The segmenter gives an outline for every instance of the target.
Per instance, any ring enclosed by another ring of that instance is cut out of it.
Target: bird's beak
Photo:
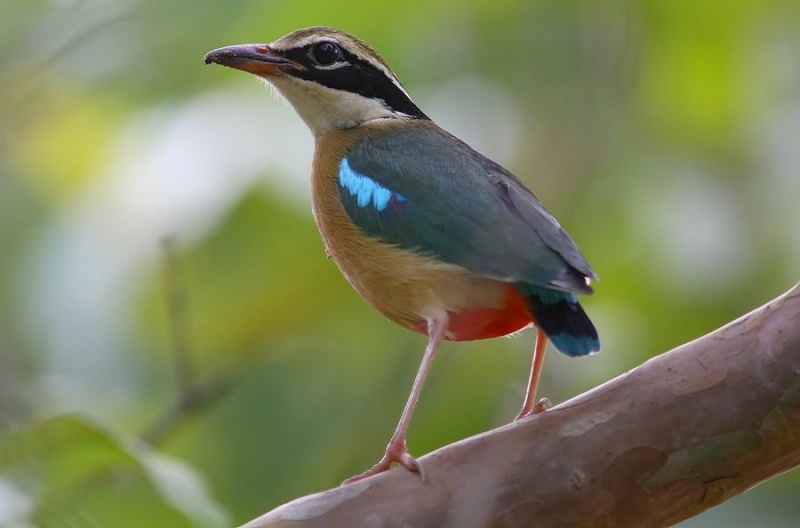
[[[248,72],[257,75],[274,75],[281,72],[284,67],[293,65],[298,66],[293,62],[287,59],[279,52],[271,48],[266,44],[246,44],[228,46],[216,49],[206,54],[205,59],[206,64],[214,63]]]

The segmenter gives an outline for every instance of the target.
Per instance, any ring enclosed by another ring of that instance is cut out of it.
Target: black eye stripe
[[[416,118],[429,119],[389,77],[386,73],[368,61],[360,58],[345,48],[323,40],[300,48],[285,51],[285,55],[289,60],[301,64],[304,68],[286,70],[290,75],[307,80],[316,82],[324,86],[361,95],[368,98],[379,99],[390,109]],[[320,64],[319,57],[314,57],[315,46],[328,43],[337,47],[339,58],[328,64]],[[336,67],[330,68],[334,63]]]
[[[321,46],[329,45],[335,47],[338,56],[337,59],[341,62],[364,62],[344,48],[332,42],[326,41],[321,41],[298,48],[288,50],[283,54],[290,60],[300,64],[308,68],[314,68],[320,65],[327,65],[332,64],[335,60],[327,64],[319,64],[319,58],[314,55],[319,51]]]

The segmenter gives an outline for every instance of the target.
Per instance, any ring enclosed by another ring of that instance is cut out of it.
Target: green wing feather
[[[455,137],[426,121],[416,125],[392,128],[390,133],[370,135],[347,153],[340,168],[340,195],[346,211],[357,226],[368,235],[410,250],[418,251],[466,268],[477,274],[505,281],[522,283],[569,292],[591,293],[587,278],[595,278],[595,274],[573,241],[530,191],[510,172],[475,151]]]

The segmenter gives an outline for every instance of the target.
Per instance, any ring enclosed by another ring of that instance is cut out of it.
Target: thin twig
[[[185,400],[187,396],[193,392],[194,378],[193,368],[188,340],[187,324],[188,320],[188,301],[184,285],[180,259],[176,249],[176,244],[173,238],[169,237],[162,240],[163,262],[162,271],[165,300],[167,311],[169,334],[175,379],[181,400]]]
[[[163,255],[162,274],[171,354],[177,393],[175,400],[141,435],[142,439],[152,445],[162,444],[191,418],[223,397],[235,386],[236,380],[221,376],[201,382],[197,381],[192,358],[193,356],[188,337],[189,305],[179,257],[174,239],[166,238],[162,241]]]
[[[180,429],[187,424],[203,410],[211,406],[222,399],[236,384],[236,380],[230,379],[214,379],[195,386],[189,393],[185,393],[153,421],[151,425],[140,435],[141,439],[151,445],[162,445]]]

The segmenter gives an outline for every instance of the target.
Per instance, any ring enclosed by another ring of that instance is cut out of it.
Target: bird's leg
[[[537,335],[529,381],[525,399],[521,410],[514,420],[518,420],[545,410],[550,406],[550,402],[546,398],[537,403],[535,401],[536,392],[544,361],[547,341],[547,337],[542,330],[537,329]]]
[[[384,456],[375,466],[364,472],[345,480],[343,484],[348,484],[385,471],[389,469],[393,463],[399,463],[411,471],[418,473],[424,482],[425,477],[422,467],[409,452],[406,443],[406,436],[410,421],[421,392],[425,379],[440,344],[446,334],[449,320],[446,311],[438,316],[428,320],[428,330],[429,340],[423,357],[415,378],[412,389],[396,429],[387,446]]]

